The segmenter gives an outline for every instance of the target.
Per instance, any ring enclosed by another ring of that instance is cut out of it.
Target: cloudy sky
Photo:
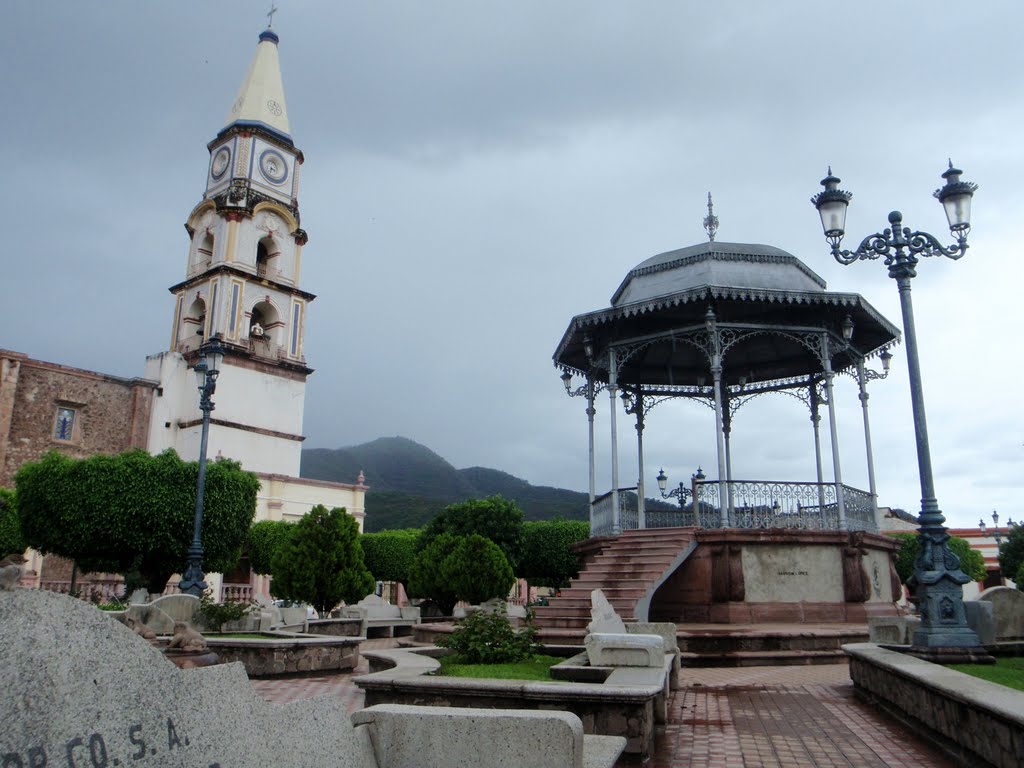
[[[851,242],[884,227],[891,208],[903,210],[907,226],[946,236],[946,219],[932,195],[949,156],[977,184],[970,251],[962,261],[929,260],[913,284],[938,499],[952,526],[971,526],[994,509],[1021,519],[1024,432],[1021,428],[1021,232],[1024,102],[1023,6],[1018,2],[614,2],[600,0],[346,1],[279,0],[275,16],[292,133],[306,157],[299,207],[311,241],[304,251],[303,287],[319,295],[307,320],[307,447],[337,447],[398,434],[423,442],[457,466],[490,465],[534,482],[584,490],[587,482],[584,403],[566,398],[550,355],[573,315],[603,308],[628,269],[654,254],[703,241],[706,192],[713,191],[721,241],[769,243],[798,255],[836,290],[859,292],[893,322],[901,321],[896,287],[879,261],[843,267],[831,260],[810,198],[829,164],[854,196],[848,220]],[[0,82],[6,173],[0,191],[5,226],[0,345],[38,358],[125,376],[141,376],[144,358],[169,344],[173,304],[166,288],[184,278],[187,238],[182,223],[202,194],[208,160],[205,144],[222,127],[266,21],[264,2],[22,2],[5,3],[1,36],[5,75]],[[763,397],[739,411],[733,434],[734,475],[746,479],[814,479],[809,416],[797,400]],[[920,496],[903,347],[888,380],[872,384],[871,409],[880,503],[917,511]],[[715,463],[713,418],[707,408],[680,402],[653,410],[645,437],[649,486],[660,465],[676,480]],[[844,481],[867,488],[860,410],[853,381],[842,376],[837,394]],[[608,488],[608,405],[599,414],[600,490]],[[620,420],[623,478],[635,478],[633,431]]]

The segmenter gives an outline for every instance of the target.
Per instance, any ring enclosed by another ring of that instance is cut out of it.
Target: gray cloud
[[[940,504],[956,525],[970,525],[993,508],[1023,519],[1017,499],[1024,454],[1019,401],[1018,287],[1023,274],[1012,229],[1021,208],[1022,53],[1017,38],[1024,11],[1008,0],[961,8],[932,3],[690,3],[534,2],[328,3],[287,3],[276,17],[293,136],[306,155],[300,206],[311,239],[304,258],[303,286],[319,295],[309,317],[307,445],[333,447],[399,433],[426,443],[457,465],[492,465],[541,484],[586,487],[586,426],[582,401],[565,399],[549,356],[572,315],[603,307],[628,269],[653,254],[701,241],[706,192],[712,189],[722,224],[718,239],[772,243],[801,257],[837,290],[860,292],[892,321],[900,320],[896,288],[879,262],[842,267],[830,259],[809,199],[829,162],[855,196],[848,222],[852,240],[885,226],[887,211],[900,207],[911,226],[942,233],[945,219],[930,194],[949,155],[979,184],[971,251],[964,260],[923,263],[914,290]],[[7,8],[1,39],[10,70],[0,86],[7,163],[0,194],[7,227],[0,344],[42,358],[129,376],[141,374],[143,356],[167,345],[173,309],[165,288],[183,277],[186,240],[181,224],[201,194],[207,153],[251,58],[264,18],[251,2],[142,4],[24,3]],[[758,477],[813,478],[808,414],[788,398],[741,410],[733,440],[736,471]],[[919,496],[905,363],[899,350],[890,379],[873,385],[870,403],[881,502],[915,510]],[[695,406],[666,404],[657,408],[645,436],[649,470],[663,464],[676,479],[714,463],[712,414]],[[866,487],[860,407],[852,381],[842,381],[838,397],[844,480]],[[633,476],[633,429],[620,419],[623,477]],[[598,417],[603,467],[607,465],[607,402]]]

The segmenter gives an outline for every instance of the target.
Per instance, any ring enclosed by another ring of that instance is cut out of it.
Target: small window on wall
[[[66,406],[58,406],[56,416],[54,431],[54,439],[61,441],[72,441],[74,437],[75,425],[77,414],[77,410]]]

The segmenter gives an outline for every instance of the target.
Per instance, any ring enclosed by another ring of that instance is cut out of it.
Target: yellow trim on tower
[[[227,240],[225,252],[225,260],[228,262],[235,262],[235,252],[239,222],[238,220],[228,220]]]
[[[206,200],[197,205],[190,214],[186,223],[190,230],[195,229],[199,218],[209,210],[215,210],[216,206],[212,200]]]
[[[176,298],[174,321],[172,329],[172,333],[170,351],[174,352],[177,348],[179,336],[181,317],[183,306],[184,294],[179,294]]]
[[[301,256],[302,250],[302,246],[297,243],[296,242],[295,249],[293,279],[293,285],[298,286],[300,281]]]

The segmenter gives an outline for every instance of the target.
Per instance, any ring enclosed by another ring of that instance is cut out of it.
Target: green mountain
[[[351,483],[362,470],[371,489],[366,495],[366,531],[422,526],[449,503],[499,494],[518,503],[528,521],[558,518],[587,520],[587,494],[552,487],[534,486],[526,481],[501,471],[482,467],[458,469],[425,446],[403,437],[381,438],[361,445],[336,449],[306,449],[302,451],[300,476],[308,478]]]

